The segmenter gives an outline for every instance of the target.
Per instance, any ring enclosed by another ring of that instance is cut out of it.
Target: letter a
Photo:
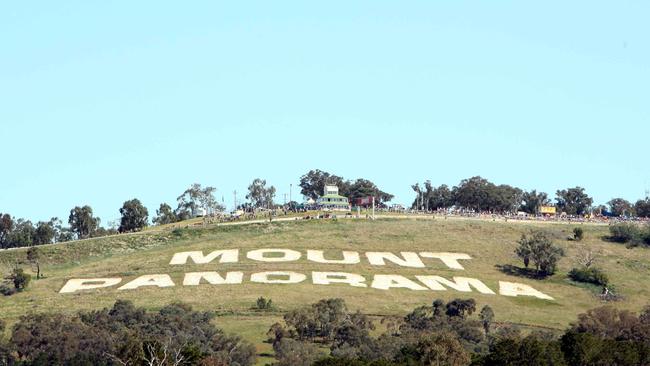
[[[77,291],[93,289],[98,288],[108,287],[116,285],[121,282],[121,278],[95,278],[91,279],[71,279],[67,281],[67,282],[59,292],[60,293],[72,293]]]
[[[118,288],[118,290],[136,289],[137,288],[143,286],[171,287],[175,286],[169,275],[165,274],[156,274],[152,275],[144,275],[137,278]]]
[[[519,296],[531,296],[547,300],[554,300],[552,297],[541,292],[528,285],[517,283],[513,283],[509,282],[499,281],[500,288],[499,293],[504,296],[510,296],[514,297]]]

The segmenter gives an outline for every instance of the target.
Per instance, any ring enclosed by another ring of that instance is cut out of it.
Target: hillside
[[[11,323],[27,312],[70,312],[111,306],[118,299],[127,299],[139,306],[154,309],[178,300],[193,305],[195,309],[217,311],[217,324],[229,331],[239,333],[259,345],[259,352],[268,352],[270,347],[262,342],[269,326],[282,317],[282,312],[329,297],[342,297],[351,309],[374,315],[402,315],[417,306],[428,304],[436,298],[474,297],[480,305],[488,304],[494,308],[497,321],[558,329],[564,328],[580,313],[602,304],[596,295],[598,289],[574,283],[567,278],[566,273],[576,265],[575,258],[581,244],[600,252],[597,265],[608,274],[615,289],[624,298],[613,305],[637,311],[650,302],[650,288],[644,284],[650,277],[650,250],[606,242],[607,226],[584,224],[585,238],[580,244],[566,239],[576,225],[561,223],[510,223],[462,219],[384,219],[373,221],[345,219],[333,220],[307,220],[177,229],[154,229],[139,233],[80,241],[41,247],[43,279],[33,281],[27,291],[8,297],[0,297],[0,317]],[[501,265],[522,265],[513,253],[520,235],[536,226],[549,231],[557,244],[565,249],[567,255],[561,260],[557,274],[545,280],[530,279],[506,273]],[[450,289],[441,291],[394,288],[383,290],[370,286],[373,275],[395,274],[414,280],[416,275],[434,275],[449,279],[458,276],[478,279],[496,294],[482,294],[475,289],[468,293]],[[467,254],[470,258],[456,261],[465,269],[455,269],[435,258],[423,258],[424,268],[405,267],[387,261],[384,266],[371,263],[366,252],[389,252],[398,255],[402,252],[446,252]],[[203,255],[223,249],[239,249],[237,262],[221,263],[223,256],[205,264],[196,264],[190,257],[184,265],[169,264],[176,253],[200,250]],[[183,285],[186,273],[216,271],[223,276],[228,272],[243,272],[241,284],[214,285],[203,281],[199,286]],[[312,282],[313,271],[354,273],[364,277],[368,286],[364,287],[341,284],[319,285]],[[59,293],[69,279],[120,278],[121,284],[109,287],[68,293]],[[304,281],[292,284],[253,283],[249,275],[265,271],[290,271],[306,275]],[[528,296],[504,296],[499,293],[499,281],[527,284],[554,298],[549,301]],[[250,252],[265,248],[280,248],[301,253],[298,260],[277,262],[255,260]],[[145,286],[128,290],[117,290],[140,275],[167,274],[175,286],[167,287]],[[322,250],[327,258],[341,258],[343,251],[359,253],[359,264],[321,264],[307,259],[307,250]],[[256,299],[261,296],[272,299],[278,310],[269,313],[250,310]],[[25,250],[0,251],[0,260],[5,266],[25,256]]]

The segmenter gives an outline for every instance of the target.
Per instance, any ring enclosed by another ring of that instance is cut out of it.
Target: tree
[[[453,366],[462,366],[469,365],[471,360],[469,355],[457,338],[453,334],[447,333],[438,333],[420,340],[417,345],[417,355],[422,365]]]
[[[148,225],[148,211],[137,198],[124,202],[123,206],[120,210],[121,218],[120,225],[118,229],[119,232],[127,232],[140,230]]]
[[[622,198],[615,198],[606,203],[609,205],[610,211],[613,216],[634,216],[634,208],[632,204],[628,201]]]
[[[587,213],[593,202],[593,199],[585,193],[585,189],[579,186],[575,187],[556,191],[556,198],[557,206],[564,212],[570,215],[583,215]]]
[[[507,185],[500,185],[498,186],[479,176],[476,176],[471,178],[462,180],[459,185],[452,189],[455,204],[460,207],[474,210],[479,212],[488,210],[498,212],[514,212],[518,210],[522,201],[523,192],[521,189]]]
[[[634,208],[635,211],[637,216],[642,217],[650,217],[650,198],[645,197],[647,198],[640,200],[639,200],[635,203]]]
[[[68,221],[71,229],[77,236],[78,239],[88,238],[98,227],[101,219],[93,217],[93,212],[91,207],[87,205],[81,207],[77,206],[71,210]]]
[[[475,312],[476,308],[476,301],[473,299],[455,299],[450,302],[446,304],[446,315],[451,317],[455,316],[459,317],[463,319],[467,316]]]
[[[427,194],[428,200],[428,207],[435,210],[442,208],[448,208],[454,205],[453,197],[452,192],[447,185],[443,184],[438,187],[432,190],[431,194]]]
[[[347,195],[350,200],[354,200],[360,198],[373,196],[375,198],[375,202],[377,205],[381,205],[391,200],[394,196],[388,193],[382,191],[372,182],[368,180],[359,178],[349,185]]]
[[[271,186],[267,188],[266,185],[266,180],[256,178],[248,187],[248,194],[246,195],[246,199],[250,200],[254,208],[271,208],[273,205],[273,200],[276,191],[275,187]]]
[[[177,198],[178,206],[176,210],[176,215],[179,220],[184,220],[191,217],[196,214],[198,208],[202,208],[206,214],[210,214],[216,211],[223,210],[223,207],[216,200],[213,193],[216,192],[216,188],[208,186],[204,188],[199,183],[194,183],[179,196]]]
[[[317,346],[313,344],[298,341],[288,338],[283,338],[279,341],[275,351],[275,356],[278,361],[275,365],[280,366],[307,366],[311,365],[316,361],[324,356]]]
[[[344,179],[341,177],[317,169],[315,170],[311,170],[305,175],[301,176],[299,185],[301,188],[301,194],[315,200],[323,194],[325,185],[328,184],[333,185],[337,185],[341,194],[345,195],[347,189]]]
[[[489,305],[485,305],[481,310],[479,314],[479,317],[483,326],[486,335],[490,334],[489,333],[490,327],[493,321],[495,313]]]
[[[8,214],[0,214],[0,248],[8,248],[8,242],[7,238],[14,228],[14,222],[12,217]]]
[[[552,275],[555,271],[557,262],[564,254],[563,249],[554,245],[552,241],[545,232],[538,230],[534,230],[529,235],[523,234],[520,240],[518,241],[519,245],[515,252],[519,257],[523,259],[525,267],[528,268],[528,264],[531,260],[535,265],[537,273],[541,275]]]
[[[27,220],[21,218],[16,221],[13,231],[11,231],[7,237],[7,247],[25,247],[29,246],[33,244],[36,231],[31,221]]]
[[[159,225],[163,225],[176,222],[177,218],[171,207],[165,203],[161,203],[159,209],[156,210],[156,217],[153,218],[153,223]]]
[[[56,240],[57,233],[54,220],[58,219],[54,218],[46,223],[42,221],[38,222],[35,230],[35,234],[33,242],[37,245],[46,244],[50,244]]]
[[[538,192],[535,190],[533,190],[529,192],[524,192],[522,196],[523,203],[521,207],[522,211],[531,214],[538,214],[541,206],[550,205],[550,200],[547,193],[543,192]]]
[[[35,279],[39,279],[41,278],[40,265],[40,257],[38,248],[35,246],[31,246],[27,251],[27,259],[34,267],[35,265],[37,275]]]

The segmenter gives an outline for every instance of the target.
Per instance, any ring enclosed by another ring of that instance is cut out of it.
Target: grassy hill
[[[597,266],[605,270],[616,290],[624,298],[613,305],[637,311],[650,302],[650,250],[642,248],[628,249],[623,245],[606,242],[607,226],[584,224],[585,238],[580,244],[566,239],[577,224],[553,223],[510,223],[463,219],[386,219],[373,221],[344,219],[334,220],[309,220],[179,229],[160,228],[137,233],[45,246],[41,250],[43,279],[33,281],[27,291],[8,297],[0,297],[0,317],[11,323],[27,312],[71,312],[112,306],[116,299],[129,299],[139,306],[155,309],[174,301],[182,301],[200,309],[218,312],[217,324],[228,331],[239,333],[257,344],[260,353],[270,352],[270,346],[262,342],[269,326],[280,319],[284,311],[330,297],[342,297],[351,309],[374,315],[402,315],[417,306],[429,304],[434,298],[474,297],[480,306],[487,304],[495,308],[496,321],[559,329],[565,328],[580,313],[602,304],[595,294],[598,290],[569,280],[565,274],[576,265],[575,256],[581,244],[601,252]],[[343,284],[324,286],[313,285],[310,280],[293,285],[251,283],[245,276],[249,273],[275,270],[293,271],[308,274],[312,271],[334,271],[359,273],[370,279],[373,274],[398,274],[406,276],[433,274],[445,277],[462,276],[477,278],[496,291],[500,280],[524,283],[554,297],[554,301],[453,291],[414,291],[406,289],[379,290],[370,288],[358,288]],[[359,251],[416,252],[427,251],[468,253],[473,259],[462,261],[465,271],[452,270],[432,260],[427,261],[427,268],[407,268],[394,265],[374,266],[363,260],[356,265],[318,264],[304,259],[306,249],[320,249],[334,255],[341,250]],[[565,249],[567,255],[561,260],[557,274],[545,280],[528,279],[502,272],[500,265],[522,265],[513,252],[520,234],[536,227],[549,231],[556,243]],[[57,293],[69,278],[122,277],[124,283],[143,274],[169,274],[178,286],[166,288],[143,287],[136,290],[119,291],[114,287],[67,294]],[[169,262],[174,253],[193,250],[209,251],[239,247],[241,251],[239,263],[195,265],[171,266]],[[241,285],[220,285],[180,286],[184,273],[195,271],[243,271],[246,279]],[[256,262],[245,258],[246,251],[261,248],[286,248],[301,251],[303,258],[295,262],[271,263]],[[250,309],[259,296],[272,299],[278,310],[271,312],[261,312]],[[0,261],[5,266],[26,256],[24,250],[0,251]]]

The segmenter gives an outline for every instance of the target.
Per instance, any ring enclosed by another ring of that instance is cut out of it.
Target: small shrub
[[[267,299],[263,297],[259,297],[256,301],[254,308],[258,310],[269,310],[273,309],[273,304],[271,299]]]
[[[601,286],[606,286],[609,282],[608,276],[601,270],[597,268],[585,268],[579,269],[574,267],[569,273],[569,277],[573,280],[577,282],[590,283],[595,284]]]
[[[28,285],[31,280],[31,275],[24,273],[24,270],[20,268],[15,268],[11,276],[11,280],[13,281],[15,289],[18,291],[23,291]]]
[[[610,235],[609,239],[615,242],[623,243],[634,242],[640,239],[641,234],[640,229],[637,225],[629,223],[620,223],[609,226]]]
[[[584,235],[584,231],[581,227],[577,227],[573,229],[573,239],[576,241],[580,241],[583,239]]]
[[[4,296],[10,296],[16,293],[16,289],[15,288],[4,283],[0,283],[0,294]]]

